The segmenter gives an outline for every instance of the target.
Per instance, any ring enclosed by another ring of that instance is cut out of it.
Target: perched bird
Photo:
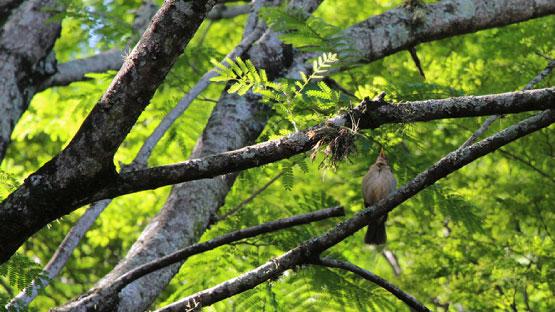
[[[384,198],[388,196],[389,193],[395,190],[396,186],[396,180],[393,174],[382,149],[374,164],[370,166],[368,172],[364,177],[362,183],[362,191],[365,207],[370,207]],[[364,240],[365,244],[372,244],[376,245],[383,244],[387,241],[385,226],[385,223],[387,219],[387,215],[384,215],[374,220],[370,221]]]

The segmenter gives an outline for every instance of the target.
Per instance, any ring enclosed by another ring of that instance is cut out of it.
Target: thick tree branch
[[[14,8],[15,8],[23,2],[23,0],[3,0],[0,4],[0,26],[2,25],[5,20],[9,15]]]
[[[549,15],[555,13],[555,2],[542,0],[521,0],[517,1],[507,0],[446,0],[423,6],[423,15],[419,18],[417,26],[413,21],[413,14],[410,8],[403,7],[389,11],[377,16],[371,17],[345,31],[345,35],[349,38],[354,38],[356,48],[366,61],[372,61],[402,50],[406,50],[421,43],[474,32],[485,29],[503,26]]]
[[[0,2],[0,117],[0,160],[3,159],[9,145],[12,132],[20,118],[27,108],[32,98],[37,91],[36,86],[37,82],[51,74],[55,71],[55,59],[52,49],[61,29],[60,22],[52,19],[55,14],[55,9],[61,5],[57,0],[40,0],[18,1],[9,0]],[[43,10],[43,8],[50,8],[50,10]]]
[[[207,12],[214,4],[214,0],[198,0],[187,2],[174,0],[165,2],[138,43],[130,54],[107,90],[93,109],[69,144],[63,151],[26,179],[24,184],[9,196],[1,205],[0,215],[3,225],[0,229],[0,262],[6,261],[28,237],[52,220],[70,212],[60,207],[67,206],[67,202],[101,186],[103,180],[112,178],[116,176],[113,157],[117,149],[128,133],[185,46],[195,33]]]
[[[194,87],[190,89],[188,93],[180,99],[178,103],[163,119],[141,147],[133,163],[134,168],[143,168],[147,165],[147,161],[151,154],[153,149],[175,121],[180,117],[198,95],[208,87],[211,82],[210,79],[218,75],[215,67],[202,76]],[[261,27],[255,27],[252,32],[243,39],[233,50],[228,53],[222,62],[227,58],[234,59],[244,53],[263,33],[264,29]]]
[[[333,217],[344,216],[344,211],[342,207],[339,206],[330,208],[273,221],[232,232],[202,243],[197,243],[177,251],[173,253],[135,268],[119,277],[110,284],[98,289],[94,289],[86,295],[79,297],[78,306],[74,306],[70,303],[62,308],[55,309],[54,311],[65,311],[77,308],[80,310],[92,309],[96,311],[103,311],[95,309],[99,297],[105,300],[117,300],[117,295],[125,286],[141,277],[173,264],[183,261],[190,257],[216,248],[233,242],[267,233],[273,232],[295,226],[322,220]],[[118,305],[112,302],[113,306]],[[110,307],[112,305],[103,305]]]
[[[555,122],[555,110],[550,109],[524,120],[462,150],[458,149],[448,154],[412,180],[391,194],[385,199],[357,214],[352,218],[340,223],[333,229],[322,235],[309,240],[297,247],[257,268],[209,289],[194,294],[162,308],[157,311],[180,311],[189,307],[204,307],[252,288],[269,279],[277,276],[287,270],[299,265],[310,262],[325,250],[335,245],[364,227],[368,225],[369,221],[391,211],[399,205],[435,182],[475,160],[521,137],[546,127]]]
[[[379,276],[369,271],[348,262],[327,258],[319,258],[311,262],[314,264],[333,268],[337,268],[349,271],[360,276],[361,277],[378,285],[388,291],[406,304],[415,311],[430,311],[429,309],[412,296]]]
[[[48,277],[48,279],[43,279],[39,282],[34,280],[5,306],[8,309],[21,310],[28,306],[38,294],[40,289],[47,287],[51,281],[59,274],[71,256],[72,252],[77,246],[82,238],[98,217],[112,201],[108,199],[93,203],[80,218],[67,234],[52,256],[43,270],[42,275]],[[80,60],[69,62],[58,66],[58,73],[48,78],[41,86],[47,85],[54,80],[68,78],[67,83],[60,81],[56,81],[59,85],[71,83],[73,78],[79,80],[78,76],[102,67],[105,62],[104,58],[112,59],[112,65],[107,65],[121,67],[123,60],[123,55],[120,55],[117,49],[103,53],[102,57],[94,56],[86,61]],[[135,13],[135,19],[133,25],[134,32],[143,33],[154,15],[158,8],[152,1],[144,1]],[[101,72],[112,68],[111,67],[106,68],[102,68]],[[144,156],[146,166],[146,160],[150,155]],[[141,157],[140,151],[136,157]],[[70,78],[73,75],[77,77]],[[85,68],[84,72],[81,70]]]
[[[522,92],[516,92],[482,96],[472,96],[435,100],[411,102],[395,105],[382,102],[364,102],[349,112],[327,121],[325,126],[321,126],[298,132],[284,138],[262,143],[237,150],[188,161],[178,164],[163,166],[120,174],[120,178],[91,198],[95,200],[112,197],[137,191],[156,188],[161,186],[217,176],[223,174],[247,169],[284,159],[309,150],[315,146],[319,140],[319,136],[309,134],[316,133],[324,127],[336,126],[334,127],[351,126],[351,120],[357,121],[359,129],[375,128],[387,123],[403,123],[417,121],[426,121],[444,118],[453,118],[468,117],[501,113],[516,113],[525,111],[555,108],[555,88],[548,88]]]
[[[65,266],[67,262],[83,237],[93,224],[103,210],[110,204],[111,200],[104,200],[98,201],[91,205],[66,235],[64,239],[54,253],[52,257],[44,268],[41,275],[48,278],[37,277],[40,281],[35,279],[24,289],[17,294],[5,307],[9,311],[13,310],[17,311],[24,310],[38,295],[40,290],[48,286],[53,279],[58,275]]]

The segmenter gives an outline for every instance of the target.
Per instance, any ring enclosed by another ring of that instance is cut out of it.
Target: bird
[[[370,207],[386,197],[396,189],[397,182],[389,165],[386,157],[382,148],[374,164],[370,166],[367,173],[363,178],[362,185],[362,191],[365,207]],[[375,219],[370,221],[364,239],[365,244],[376,245],[384,244],[387,239],[385,224],[387,218],[387,213]]]

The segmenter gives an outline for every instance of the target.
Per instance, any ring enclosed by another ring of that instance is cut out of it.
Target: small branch
[[[110,69],[119,68],[123,62],[123,57],[119,50],[112,50],[85,59],[68,62],[59,66],[57,74],[49,78],[43,85],[43,89],[55,85],[62,86],[78,80],[83,80],[86,73],[91,72],[103,72]],[[108,199],[96,202],[91,205],[66,236],[46,266],[43,271],[51,279],[57,276],[66,263],[84,235],[89,229],[100,214],[109,204],[112,200]],[[154,147],[177,118],[186,110],[193,99],[208,86],[210,78],[214,76],[214,69],[205,74],[191,91],[183,97],[170,113],[173,117],[163,119],[164,127],[158,126],[152,135],[145,142],[136,156],[132,164],[123,170],[137,169],[145,167]],[[49,284],[48,279],[38,283],[34,281],[14,298],[10,302],[6,307],[26,306],[38,295],[38,291]],[[142,30],[148,23],[156,11],[156,6],[147,1],[137,13],[137,19],[134,27]],[[230,52],[227,56],[231,58],[242,54],[262,33],[261,29],[257,29]],[[241,7],[251,8],[249,4]]]
[[[394,275],[398,277],[402,272],[402,270],[398,262],[398,260],[395,254],[391,251],[385,248],[382,252],[383,255],[386,260],[392,268],[394,273]]]
[[[198,243],[179,250],[168,255],[135,268],[115,279],[112,283],[97,290],[93,289],[90,293],[83,296],[79,301],[79,305],[85,306],[90,302],[94,302],[95,296],[100,296],[104,298],[110,298],[117,295],[125,286],[143,276],[173,264],[183,261],[192,256],[214,249],[223,245],[232,243],[247,238],[284,229],[295,226],[322,220],[333,217],[344,216],[344,211],[343,207],[339,206],[277,220],[232,232],[202,243]]]
[[[124,53],[118,49],[113,49],[108,51],[99,53],[95,55],[71,61],[58,65],[56,74],[49,77],[38,86],[38,91],[42,91],[51,87],[60,86],[65,86],[77,81],[82,81],[87,80],[86,74],[91,73],[102,73],[111,70],[117,70],[123,65]]]
[[[65,86],[77,81],[82,81],[87,80],[86,74],[91,73],[102,73],[111,70],[116,70],[120,69],[122,65],[127,53],[119,49],[110,49],[112,50],[98,53],[98,54],[70,61],[57,66],[57,72],[42,82],[38,87],[38,91],[42,91],[48,88],[58,86]],[[142,34],[149,24],[152,18],[158,10],[158,6],[150,0],[142,2],[141,6],[135,11],[135,15],[132,27],[133,33],[138,34]],[[138,38],[134,36],[127,43],[128,46],[134,46]]]
[[[485,133],[492,123],[499,119],[504,117],[504,115],[493,115],[488,118],[479,128],[479,129],[474,132],[461,146],[462,149],[472,144],[481,136]],[[550,61],[548,65],[538,74],[522,89],[523,91],[530,90],[537,84],[550,74],[555,66],[555,61]]]
[[[240,15],[248,14],[252,8],[251,4],[240,5],[234,6],[228,6],[221,4],[217,4],[207,15],[207,19],[213,20],[228,19],[236,17]]]
[[[527,166],[542,176],[546,178],[550,181],[555,184],[555,178],[548,174],[543,171],[535,166],[528,160],[514,154],[503,149],[499,149],[499,153],[500,152],[505,155],[514,160],[518,161]]]
[[[48,279],[41,279],[40,284],[35,278],[31,284],[17,294],[5,307],[6,309],[18,310],[28,306],[39,294],[39,290],[47,287],[52,279],[54,279],[61,271],[71,256],[73,251],[77,246],[84,235],[89,229],[101,213],[109,204],[112,200],[101,200],[91,205],[66,235],[61,244],[59,245],[54,254],[43,270],[43,275],[48,277]]]
[[[327,258],[321,258],[313,261],[312,264],[320,265],[333,268],[337,268],[352,272],[367,280],[372,282],[388,291],[406,304],[415,311],[431,311],[415,298],[389,282],[388,281],[373,273],[348,262]]]
[[[405,185],[392,193],[385,199],[370,207],[365,209],[351,218],[340,223],[331,230],[324,234],[311,239],[280,256],[271,260],[255,269],[213,287],[194,294],[180,300],[162,308],[157,311],[181,311],[189,307],[205,307],[250,289],[298,265],[305,263],[318,256],[325,250],[337,244],[367,225],[370,220],[377,218],[390,211],[422,190],[444,177],[477,159],[521,137],[546,127],[555,122],[555,111],[548,110],[522,121],[462,150],[458,149],[448,154]]]
[[[236,206],[227,212],[220,216],[217,216],[213,222],[214,223],[218,222],[227,218],[230,216],[235,214],[246,205],[249,203],[261,193],[264,191],[284,174],[283,170],[275,176],[269,181],[260,188],[255,191],[251,195]]]

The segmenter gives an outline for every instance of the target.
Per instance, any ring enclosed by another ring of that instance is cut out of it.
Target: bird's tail
[[[387,238],[385,226],[385,223],[387,219],[387,215],[379,217],[375,220],[373,220],[369,223],[366,234],[364,240],[365,243],[371,245],[378,245],[386,243]]]

